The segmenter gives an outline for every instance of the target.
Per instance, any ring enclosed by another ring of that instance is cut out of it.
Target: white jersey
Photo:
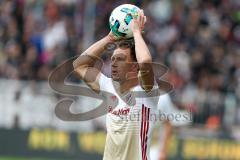
[[[150,146],[150,142],[152,135],[153,128],[156,121],[156,115],[157,109],[158,97],[147,97],[149,93],[143,92],[146,93],[146,98],[139,98],[135,97],[134,91],[144,91],[141,86],[137,86],[133,88],[126,94],[120,98],[115,89],[118,85],[118,83],[109,78],[102,74],[101,73],[99,81],[101,91],[106,91],[111,93],[116,96],[106,97],[106,102],[114,99],[118,100],[118,105],[114,108],[110,108],[113,106],[106,106],[109,107],[109,111],[106,116],[106,120],[107,134],[104,155],[103,159],[106,160],[150,160],[149,152]]]

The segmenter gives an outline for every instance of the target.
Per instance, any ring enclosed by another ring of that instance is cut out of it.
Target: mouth
[[[113,70],[111,71],[112,75],[112,76],[117,77],[118,77],[118,71],[117,70]]]
[[[119,73],[117,71],[113,70],[112,71],[112,75],[117,75]]]

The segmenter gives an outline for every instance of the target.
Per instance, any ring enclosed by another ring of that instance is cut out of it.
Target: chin
[[[112,80],[117,81],[119,82],[120,80],[120,78],[112,75]]]

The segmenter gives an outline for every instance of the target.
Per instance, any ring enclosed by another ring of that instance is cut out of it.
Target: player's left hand
[[[111,30],[107,36],[108,38],[111,42],[113,42],[117,41],[121,38],[118,38],[118,37],[114,35],[112,31]]]
[[[136,18],[132,19],[130,23],[130,27],[134,35],[135,32],[136,33],[142,33],[142,32],[144,28],[144,26],[147,20],[146,16],[144,16],[144,14],[143,10],[139,10],[138,13],[139,17],[138,15],[137,20]]]

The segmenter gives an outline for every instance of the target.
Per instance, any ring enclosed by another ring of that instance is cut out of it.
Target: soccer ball
[[[138,10],[140,10],[137,6],[130,4],[124,4],[115,8],[112,12],[110,16],[109,21],[110,28],[113,33],[116,37],[126,38],[130,38],[133,37],[133,34],[130,27],[130,23],[133,18],[137,18],[138,16]]]

